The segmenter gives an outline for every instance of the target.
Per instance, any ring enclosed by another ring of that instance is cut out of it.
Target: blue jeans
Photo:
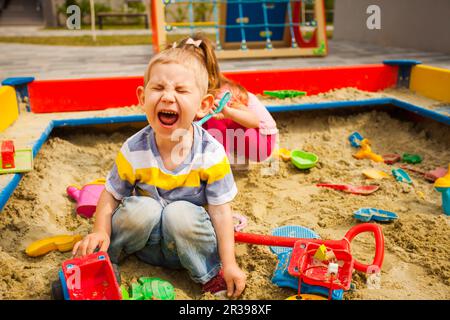
[[[149,197],[141,196],[125,197],[114,213],[112,219],[112,228],[111,241],[108,253],[113,263],[119,263],[119,258],[122,253],[129,254],[135,254],[140,259],[149,264],[176,269],[183,268],[187,269],[192,279],[196,282],[204,284],[218,274],[221,266],[217,245],[216,235],[209,216],[204,208],[185,201],[174,201],[163,208],[159,202]]]

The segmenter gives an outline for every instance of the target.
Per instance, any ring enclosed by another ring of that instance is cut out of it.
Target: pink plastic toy
[[[76,210],[78,214],[82,216],[87,218],[91,218],[95,212],[98,201],[101,194],[104,189],[105,179],[97,179],[87,184],[81,188],[77,186],[72,185],[67,187],[66,191],[69,196],[77,202],[77,206]]]

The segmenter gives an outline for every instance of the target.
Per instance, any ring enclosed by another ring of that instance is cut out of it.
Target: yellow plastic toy
[[[59,235],[57,236],[51,237],[39,240],[34,242],[26,248],[26,253],[28,256],[35,257],[43,255],[49,252],[54,250],[58,250],[62,252],[70,251],[76,243],[82,239],[81,235]]]
[[[370,168],[372,169],[366,169],[362,171],[362,174],[366,176],[367,178],[379,180],[380,179],[386,178],[390,178],[391,176],[387,173],[383,171]]]
[[[450,164],[447,172],[445,176],[442,177],[437,179],[434,184],[434,188],[439,192],[442,194],[442,204],[443,210],[446,215],[450,215]]]
[[[383,157],[379,155],[374,153],[371,149],[369,140],[368,139],[364,139],[360,142],[361,148],[357,153],[353,155],[354,158],[359,159],[370,159],[376,162],[384,162],[384,161]]]
[[[283,148],[281,148],[276,151],[276,156],[280,159],[281,159],[286,162],[291,160],[291,151],[287,149]]]
[[[327,259],[327,249],[325,245],[324,244],[320,245],[313,257],[320,261],[326,261]]]

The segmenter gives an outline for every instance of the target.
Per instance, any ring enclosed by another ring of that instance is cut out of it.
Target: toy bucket
[[[87,218],[91,218],[95,212],[98,201],[100,196],[104,189],[105,179],[98,179],[84,186],[80,189],[75,186],[68,186],[67,191],[68,195],[76,201],[77,201],[77,205],[76,210],[78,214]]]

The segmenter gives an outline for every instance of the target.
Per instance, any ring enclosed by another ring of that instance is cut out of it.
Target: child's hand
[[[216,99],[210,111],[211,114],[213,114],[213,118],[217,120],[222,120],[227,118],[225,115],[227,111],[226,109],[230,107],[227,105],[226,104],[220,113],[214,114],[218,107],[219,101],[221,101]]]
[[[73,257],[82,257],[86,255],[90,254],[94,252],[96,248],[100,248],[99,251],[104,251],[106,252],[109,246],[110,242],[110,237],[106,232],[102,231],[97,231],[99,232],[94,232],[88,235],[82,240],[76,243],[73,248],[72,253]]]
[[[245,273],[241,270],[237,264],[234,264],[229,266],[224,266],[223,271],[223,276],[225,281],[227,285],[227,296],[230,297],[237,298],[243,291],[245,287],[246,277]]]

